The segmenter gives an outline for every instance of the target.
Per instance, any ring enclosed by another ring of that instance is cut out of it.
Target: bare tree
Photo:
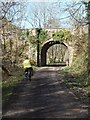
[[[20,25],[19,26],[19,27],[16,27],[14,24],[16,22],[18,24],[21,24],[20,23],[22,19],[23,15],[23,11],[24,5],[22,3],[16,2],[0,2],[0,22],[1,20],[0,30],[2,37],[2,46],[3,50],[2,48],[3,55],[2,53],[3,57],[3,60],[6,60],[7,57],[9,62],[10,60],[9,64],[11,62],[12,65],[12,60],[13,58],[11,57],[15,57],[14,54],[15,51],[16,53],[16,58],[18,58],[17,53],[18,55],[18,42],[17,33],[18,29],[21,29],[19,28],[20,26]],[[6,72],[4,73],[9,73],[9,72],[5,65],[3,63],[3,67],[2,69]],[[16,50],[16,51],[14,50],[15,48]],[[15,46],[16,44],[16,48]]]

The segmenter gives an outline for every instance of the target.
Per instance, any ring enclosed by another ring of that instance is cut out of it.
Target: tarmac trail
[[[9,103],[8,107],[4,110],[3,111],[3,118],[84,118],[87,116],[88,112],[88,110],[83,107],[84,105],[78,101],[77,97],[67,88],[63,82],[61,73],[61,77],[58,77],[58,68],[52,67],[43,67],[45,68],[40,68],[34,75],[31,82],[27,81],[23,81],[13,95]]]

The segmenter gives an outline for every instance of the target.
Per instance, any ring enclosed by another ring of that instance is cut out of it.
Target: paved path
[[[13,118],[81,118],[86,117],[88,113],[87,109],[83,108],[86,106],[84,105],[78,101],[77,97],[68,89],[66,87],[63,82],[62,78],[63,74],[59,75],[62,77],[58,77],[57,70],[59,68],[51,67],[46,67],[44,68],[40,68],[40,70],[36,72],[32,78],[32,80],[31,82],[27,81],[23,81],[19,86],[15,93],[14,92],[13,97],[10,101],[8,107],[4,110],[3,111],[3,115],[6,119],[6,117]]]

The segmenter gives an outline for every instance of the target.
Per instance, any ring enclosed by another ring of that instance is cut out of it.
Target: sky
[[[16,2],[14,1],[26,2],[24,1],[31,2],[57,2],[61,0],[0,0],[3,1],[7,1],[5,2],[13,1]],[[86,1],[86,2],[90,1],[90,0],[65,0],[68,1],[78,1],[76,2],[81,1]]]
[[[47,22],[49,18],[50,20],[50,17],[55,19],[59,21],[60,25],[60,27],[69,27],[71,26],[70,19],[68,16],[69,16],[69,13],[63,9],[67,8],[67,6],[71,6],[71,8],[68,9],[72,10],[72,9],[71,3],[74,2],[76,3],[82,1],[80,0],[0,0],[3,1],[7,2],[12,1],[16,2],[18,1],[25,5],[25,7],[20,9],[22,9],[21,15],[22,13],[23,18],[22,16],[19,20],[15,21],[14,20],[14,24],[18,26],[18,25],[22,28],[28,28],[39,27],[39,19],[40,21],[41,26],[43,26],[42,24],[44,23],[43,10],[44,6],[45,8],[45,15],[47,16],[46,19]],[[14,17],[18,18],[19,14],[18,14]],[[74,6],[77,8],[78,8],[78,5]]]
[[[70,16],[68,12],[63,10],[68,7],[67,6],[67,5],[71,5],[72,1],[73,0],[62,0],[62,2],[39,2],[41,1],[37,2],[27,2],[26,5],[27,3],[26,7],[25,12],[26,10],[26,16],[28,16],[28,21],[22,21],[22,26],[26,28],[32,27],[31,23],[33,23],[33,19],[34,17],[33,13],[34,11],[38,13],[35,14],[39,14],[40,12],[40,14],[44,11],[39,9],[43,9],[44,6],[46,8],[44,9],[48,9],[49,7],[50,11],[51,12],[52,10],[52,13],[49,13],[50,12],[46,10],[46,16],[47,15],[54,13],[53,14],[52,16],[51,14],[51,18],[53,15],[54,20],[55,19],[58,19],[60,23],[60,26],[63,27],[69,27],[71,26],[70,22],[70,18],[67,16]],[[42,16],[38,15],[39,19],[40,17],[41,25],[43,20]],[[39,21],[37,21],[36,26],[37,27],[39,27]],[[74,6],[78,8],[78,4],[77,6]],[[69,1],[68,3],[66,2]]]
[[[43,18],[44,19],[42,15],[41,15],[43,11],[43,7],[45,7],[46,11],[45,9],[45,13],[48,17],[46,19],[51,15],[49,14],[53,14],[50,16],[53,17],[55,19],[65,18],[67,15],[67,13],[65,12],[61,13],[63,12],[60,12],[61,7],[59,6],[60,5],[53,2],[45,2],[45,4],[42,3],[44,2],[30,2],[26,3],[27,5],[25,6],[27,6],[25,10],[25,12],[26,10],[25,15],[28,16],[28,21],[24,21],[22,22],[22,26],[25,26],[27,29],[27,27],[31,27],[33,26],[29,23],[33,23],[34,19],[33,21],[34,17],[34,15],[35,13],[33,12],[38,12],[36,14],[38,18],[36,18],[36,27],[39,27],[39,22],[38,17],[40,19],[41,25],[41,27],[43,22],[44,22]],[[65,26],[65,22],[66,23],[68,19],[66,20],[62,19],[61,23],[62,22],[63,22]],[[61,6],[62,6],[62,10],[64,6],[63,2]],[[47,10],[48,8],[50,11],[50,12]]]

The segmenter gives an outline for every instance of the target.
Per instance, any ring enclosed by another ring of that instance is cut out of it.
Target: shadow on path
[[[83,108],[84,105],[78,101],[78,99],[65,85],[62,78],[63,75],[61,73],[61,77],[58,77],[58,72],[57,74],[58,69],[54,67],[46,67],[42,68],[33,75],[31,83],[30,81],[23,81],[18,87],[18,89],[16,89],[7,106],[3,110],[3,118],[83,118],[87,117],[88,111],[88,110]]]

